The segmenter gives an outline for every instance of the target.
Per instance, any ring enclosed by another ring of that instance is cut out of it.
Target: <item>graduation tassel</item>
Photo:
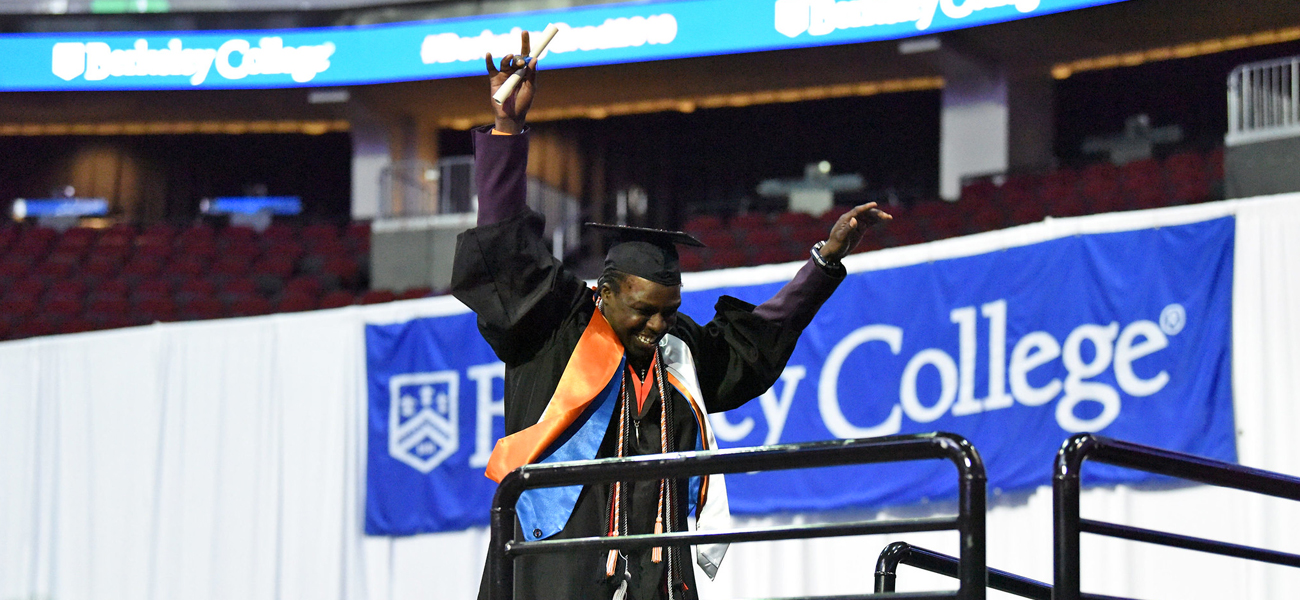
[[[652,551],[652,563],[658,563],[662,562],[662,547],[654,547]],[[654,534],[663,534],[663,525],[662,512],[656,519]]]
[[[606,574],[607,577],[613,577],[616,572],[618,553],[617,549],[611,549],[609,553],[607,561]]]

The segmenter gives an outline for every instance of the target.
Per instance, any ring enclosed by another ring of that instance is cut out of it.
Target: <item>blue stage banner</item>
[[[457,530],[488,523],[488,512],[496,484],[483,474],[495,441],[504,434],[503,419],[504,367],[478,333],[475,314],[467,313],[446,317],[417,319],[392,325],[367,325],[366,334],[369,416],[365,532],[371,535],[407,535],[428,532]]]
[[[1125,232],[1074,236],[980,255],[850,275],[805,332],[781,380],[759,400],[713,419],[722,446],[745,446],[950,430],[967,437],[981,453],[987,470],[989,495],[1049,485],[1054,454],[1070,434],[1087,432],[1228,461],[1236,461],[1231,382],[1231,304],[1234,219],[1230,217],[1195,224]],[[942,460],[735,476],[728,479],[734,514],[753,514],[906,504],[956,497],[954,468]],[[690,294],[682,310],[703,316],[716,293],[727,293],[758,303],[780,289],[774,284]],[[1085,485],[1132,483],[1152,479],[1148,474],[1095,464],[1085,476]]]
[[[755,0],[665,0],[604,4],[538,11],[359,26],[270,30],[87,32],[0,35],[0,53],[7,59],[0,73],[0,91],[195,89],[311,87],[369,84],[483,75],[485,51],[499,57],[519,51],[519,32],[526,29],[538,34],[551,22],[562,28],[543,57],[542,70],[898,39],[1086,8],[1124,0]]]
[[[1080,235],[978,255],[849,275],[803,335],[779,382],[763,396],[737,410],[710,416],[722,447],[733,447],[951,430],[970,439],[984,457],[991,495],[1048,485],[1055,451],[1070,434],[1088,432],[1223,460],[1236,461],[1232,407],[1230,334],[1234,220],[1230,217],[1200,223],[1127,232]],[[502,435],[502,367],[476,332],[472,314],[369,327],[370,439],[366,532],[373,534],[406,534],[486,524],[494,484],[481,473],[496,438]],[[942,460],[728,476],[732,512],[742,514],[880,507],[956,497],[953,467]],[[780,283],[684,292],[683,312],[706,322],[720,293],[760,303],[781,287]],[[1096,464],[1084,482],[1091,485],[1142,482],[1149,475]]]

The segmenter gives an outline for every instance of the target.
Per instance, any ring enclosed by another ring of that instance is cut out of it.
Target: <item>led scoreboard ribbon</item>
[[[482,56],[489,51],[498,56],[517,51],[519,28],[526,27],[537,35],[553,21],[562,31],[548,50],[546,65],[551,69],[886,40],[983,25],[1123,1],[1112,0],[665,0],[367,26],[274,30],[102,32],[0,35],[0,51],[7,61],[0,73],[0,91],[17,91],[321,87],[460,77],[482,73]]]

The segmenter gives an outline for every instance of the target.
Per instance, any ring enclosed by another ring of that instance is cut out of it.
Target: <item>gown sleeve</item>
[[[715,318],[702,326],[683,315],[679,316],[675,333],[691,346],[707,411],[713,413],[737,408],[770,388],[781,375],[803,330],[843,278],[829,275],[810,260],[776,295],[758,307],[730,296],[721,296],[715,306]]]
[[[479,225],[458,235],[451,285],[452,294],[477,314],[480,332],[501,360],[509,365],[525,361],[536,353],[570,313],[586,291],[585,284],[553,257],[543,238],[544,218],[525,206],[528,134],[505,136],[475,131],[475,174],[479,197]]]

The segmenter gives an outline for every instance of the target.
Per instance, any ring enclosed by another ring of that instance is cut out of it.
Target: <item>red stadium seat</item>
[[[1224,177],[1224,148],[1220,146],[1211,151],[1205,156],[1206,168],[1206,174],[1211,182],[1223,181]]]
[[[0,313],[9,319],[20,320],[34,313],[39,305],[35,295],[22,294],[10,291],[0,298]]]
[[[252,316],[269,314],[274,311],[271,303],[266,299],[260,296],[254,295],[239,298],[231,302],[229,312],[230,316]]]
[[[369,222],[359,221],[353,221],[345,228],[344,237],[355,252],[365,253],[369,251],[371,240],[371,227]]]
[[[745,238],[741,241],[744,245],[757,250],[767,247],[774,247],[783,244],[786,240],[783,232],[773,227],[763,227],[745,231]]]
[[[979,206],[996,203],[998,201],[999,189],[990,178],[982,178],[973,181],[962,186],[960,193],[960,202],[966,204]]]
[[[81,271],[82,275],[98,280],[108,279],[116,276],[122,267],[122,261],[119,256],[91,255],[82,266]]]
[[[335,290],[326,294],[321,299],[319,303],[318,308],[322,309],[335,308],[347,306],[354,304],[356,299],[351,293],[341,290]]]
[[[125,316],[130,310],[130,306],[124,296],[97,296],[89,301],[86,308],[86,313],[95,317],[102,322],[107,320],[113,316]]]
[[[1152,208],[1165,205],[1167,201],[1166,185],[1162,165],[1153,159],[1147,159],[1130,163],[1121,167],[1122,177],[1122,189],[1129,201],[1130,206],[1137,208]]]
[[[770,264],[790,262],[797,259],[792,257],[792,253],[785,245],[777,245],[773,246],[767,246],[759,249],[754,253],[753,258],[754,264]]]
[[[98,323],[83,317],[78,316],[74,316],[62,322],[56,330],[56,334],[66,334],[87,332],[99,329]]]
[[[1041,221],[1047,216],[1047,207],[1036,198],[1034,199],[1016,203],[1012,205],[1009,216],[1011,223],[1017,225],[1031,223]]]
[[[107,279],[100,280],[90,292],[89,296],[92,300],[99,297],[118,297],[125,298],[130,291],[130,287],[128,283],[121,279]]]
[[[193,278],[183,280],[176,289],[175,296],[178,302],[184,305],[190,301],[198,298],[215,297],[216,293],[216,286],[211,280],[203,278]]]
[[[175,304],[169,296],[149,296],[141,299],[134,304],[133,311],[138,320],[142,322],[165,321],[175,321],[177,317],[177,310]]]
[[[747,229],[762,227],[766,226],[768,223],[767,215],[762,213],[752,212],[747,213],[734,216],[730,219],[729,225],[734,228]]]
[[[990,203],[977,208],[971,217],[970,224],[973,231],[980,232],[995,230],[1003,228],[1008,225],[1008,217],[1000,205],[994,203]]]
[[[35,269],[31,275],[49,281],[53,281],[71,276],[76,271],[76,264],[62,261],[44,263]]]
[[[402,300],[426,298],[433,295],[433,289],[429,287],[418,287],[414,288],[410,288],[405,290],[397,296],[397,299]]]
[[[197,297],[183,303],[179,303],[179,316],[186,320],[205,320],[226,317],[226,307],[222,302],[214,297]]]
[[[1114,165],[1108,162],[1091,164],[1082,172],[1080,180],[1081,193],[1086,213],[1093,214],[1118,211],[1125,208],[1120,188],[1119,171]]]
[[[63,248],[86,250],[95,242],[99,235],[99,231],[94,229],[79,227],[75,227],[65,231],[57,240],[56,247]]]
[[[286,279],[292,275],[295,267],[295,261],[293,257],[277,255],[275,256],[268,255],[259,260],[251,266],[250,273],[254,275],[267,275],[282,279]]]
[[[147,298],[166,298],[170,304],[172,297],[172,284],[166,280],[159,278],[155,278],[142,281],[131,291],[130,295],[133,300],[138,302]]]
[[[277,221],[270,224],[261,234],[262,239],[267,241],[273,245],[277,243],[292,242],[298,237],[298,230],[294,227],[282,222]]]
[[[358,304],[375,304],[389,302],[396,300],[397,296],[390,290],[368,290],[361,295],[358,300]]]
[[[729,268],[743,266],[748,263],[748,256],[742,251],[735,248],[719,248],[714,250],[709,260],[711,269],[716,268]]]
[[[248,296],[257,295],[258,289],[256,282],[252,278],[246,277],[228,280],[221,287],[221,293],[241,295]]]
[[[203,257],[185,254],[177,255],[168,263],[163,271],[163,275],[170,278],[178,280],[184,280],[202,277],[207,271],[208,263]]]
[[[48,298],[69,298],[79,300],[86,294],[87,286],[83,280],[74,278],[53,281],[47,288],[45,293]]]
[[[303,227],[301,234],[301,239],[305,247],[313,250],[324,243],[335,242],[340,242],[337,228],[333,225],[322,223],[317,223]]]
[[[313,298],[318,298],[324,289],[318,277],[307,275],[303,275],[292,279],[287,282],[284,291],[286,294],[291,293],[297,293],[309,296]]]
[[[283,257],[296,262],[305,252],[303,246],[296,241],[291,239],[285,240],[275,240],[267,247],[263,257]]]
[[[36,277],[28,277],[17,282],[5,292],[8,293],[31,296],[35,298],[40,296],[45,292],[46,286],[45,282],[41,279]]]
[[[43,303],[40,309],[41,314],[52,314],[67,319],[82,313],[83,305],[79,298],[65,297],[48,298]]]
[[[162,263],[159,259],[149,256],[137,255],[128,262],[121,270],[120,275],[131,279],[140,280],[155,276],[161,271]]]
[[[723,248],[730,248],[736,245],[736,238],[730,230],[724,229],[713,229],[715,230],[702,231],[696,236],[705,246],[716,249]]]
[[[693,272],[700,271],[705,269],[705,260],[703,254],[706,251],[696,250],[685,250],[680,253],[680,265],[682,270],[686,272]]]
[[[921,229],[921,226],[915,221],[902,219],[893,221],[888,227],[884,229],[884,237],[893,242],[889,245],[900,246],[904,246],[924,242],[925,236]]]
[[[235,278],[242,277],[248,273],[250,257],[238,255],[224,255],[217,259],[210,267],[211,274],[231,278]]]
[[[785,227],[789,230],[792,230],[809,225],[817,221],[813,216],[802,212],[783,212],[775,215],[773,222],[778,225]]]
[[[343,257],[336,257],[327,260],[324,265],[323,270],[327,274],[337,278],[341,282],[348,286],[352,286],[356,285],[360,272],[359,268],[356,262],[349,258]]]
[[[63,319],[55,315],[43,313],[28,319],[18,322],[11,333],[11,339],[20,339],[41,336],[53,335],[57,333],[62,324]]]
[[[1077,216],[1083,214],[1085,210],[1079,195],[1077,174],[1069,169],[1059,169],[1044,176],[1040,192],[1042,201],[1046,206],[1050,215],[1063,217],[1068,216]]]
[[[788,237],[790,242],[810,249],[816,242],[826,240],[830,230],[828,226],[824,226],[822,222],[815,220],[791,231]]]
[[[297,312],[313,310],[317,308],[317,302],[314,296],[298,292],[286,292],[280,299],[276,306],[277,312]]]
[[[696,232],[718,229],[723,227],[723,223],[722,219],[714,215],[699,215],[689,219],[683,226],[683,231]]]
[[[32,267],[30,262],[22,257],[7,255],[0,259],[0,284],[6,287],[9,283],[23,278],[29,273]]]

